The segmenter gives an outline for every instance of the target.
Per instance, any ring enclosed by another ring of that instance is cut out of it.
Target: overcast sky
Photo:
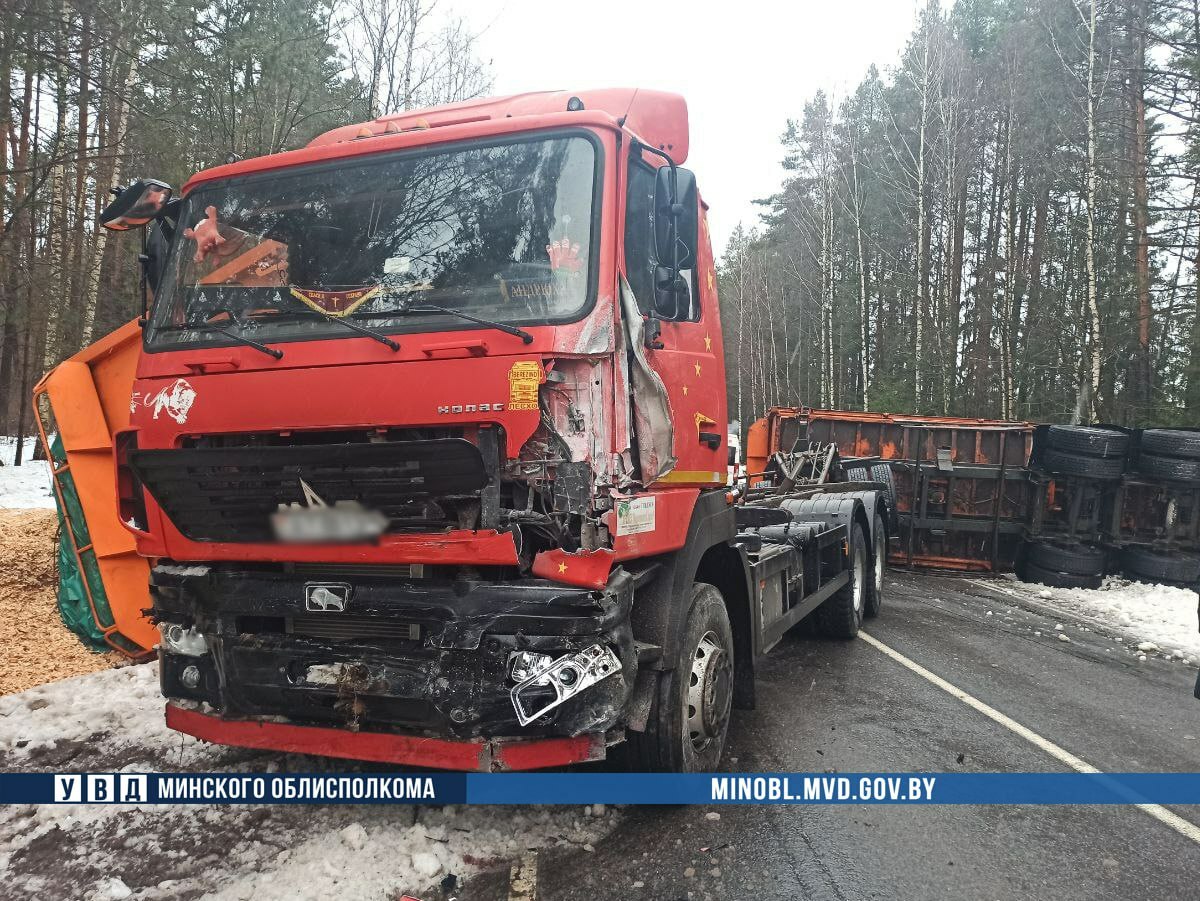
[[[691,128],[689,167],[696,172],[702,194],[710,206],[710,225],[718,256],[736,223],[757,223],[755,200],[775,193],[782,179],[780,136],[788,118],[800,118],[805,101],[820,88],[841,99],[855,87],[872,61],[883,67],[895,64],[916,19],[915,0],[819,0],[656,3],[651,0],[600,0],[586,3],[567,0],[501,0],[485,20],[487,4],[456,5],[476,29],[487,26],[479,47],[482,58],[492,60],[497,95],[539,90],[634,86],[678,91],[688,99]]]

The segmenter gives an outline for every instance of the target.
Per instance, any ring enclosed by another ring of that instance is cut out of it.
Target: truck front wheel
[[[734,667],[732,631],[723,597],[717,588],[708,583],[694,583],[691,603],[674,668],[660,675],[657,694],[644,732],[627,734],[626,761],[630,769],[644,771],[689,772],[716,772],[724,749],[731,711]]]

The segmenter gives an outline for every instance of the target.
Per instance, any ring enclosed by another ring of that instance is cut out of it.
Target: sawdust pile
[[[55,560],[57,517],[53,511],[0,509],[0,694],[8,694],[49,682],[108,668],[122,661],[116,653],[92,653],[62,624],[56,605],[56,575]]]

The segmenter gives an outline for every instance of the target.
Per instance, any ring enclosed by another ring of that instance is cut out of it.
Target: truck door
[[[727,421],[725,372],[713,260],[708,234],[706,212],[694,191],[690,202],[697,203],[700,226],[695,249],[681,263],[687,267],[681,273],[690,290],[673,305],[655,311],[655,277],[659,265],[654,228],[656,170],[635,153],[629,158],[624,245],[626,275],[642,314],[657,320],[659,335],[644,355],[667,389],[674,425],[675,469],[658,481],[666,483],[707,487],[725,484],[727,460]],[[656,322],[647,321],[652,333]]]

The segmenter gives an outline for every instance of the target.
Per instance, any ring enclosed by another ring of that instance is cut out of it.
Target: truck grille
[[[478,492],[489,480],[479,448],[461,437],[436,439],[374,443],[246,447],[208,447],[133,451],[129,462],[146,489],[184,536],[195,541],[232,542],[274,542],[270,519],[281,504],[306,504],[301,478],[328,505],[351,500],[383,513],[390,521],[389,531],[440,529],[456,524],[434,500],[446,495],[469,495]]]
[[[291,634],[334,641],[365,641],[369,642],[390,641],[420,641],[420,624],[414,623],[398,622],[390,618],[374,616],[349,616],[342,614],[327,615],[302,615],[291,617]]]

